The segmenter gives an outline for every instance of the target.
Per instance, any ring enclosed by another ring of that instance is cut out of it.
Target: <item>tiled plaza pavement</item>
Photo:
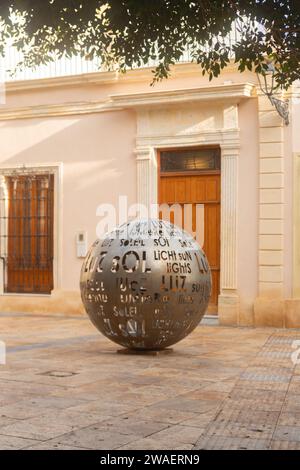
[[[174,347],[173,354],[157,356],[125,355],[116,354],[117,347],[99,334],[85,317],[77,317],[0,314],[0,340],[7,342],[7,366],[0,365],[0,449],[194,449],[300,449],[300,365],[292,364],[293,341],[300,340],[300,330],[250,329],[201,325],[186,339]]]

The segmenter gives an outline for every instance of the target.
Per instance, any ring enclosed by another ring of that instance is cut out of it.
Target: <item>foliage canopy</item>
[[[217,76],[233,59],[237,64],[241,72],[248,68],[262,74],[266,68],[266,58],[274,63],[276,80],[280,87],[286,88],[296,79],[300,77],[300,0],[81,0],[0,0],[0,53],[4,54],[5,46],[8,41],[24,53],[23,65],[33,67],[53,61],[56,57],[78,55],[90,59],[99,57],[103,65],[109,68],[117,66],[121,71],[146,64],[152,59],[157,64],[154,74],[154,81],[168,76],[171,65],[178,61],[184,52],[188,49],[190,58],[201,65],[203,73],[208,73],[210,78]],[[234,24],[238,35],[231,45],[228,40],[228,36]]]

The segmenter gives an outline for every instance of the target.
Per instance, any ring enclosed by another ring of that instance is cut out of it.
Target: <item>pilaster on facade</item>
[[[234,145],[221,145],[222,159],[221,186],[222,190],[221,219],[221,266],[220,293],[218,301],[218,307],[219,317],[222,324],[237,324],[239,315],[239,297],[237,289],[237,241],[238,185],[238,166],[239,146],[237,143]]]
[[[238,199],[237,184],[238,149],[222,149],[222,163],[221,186],[223,193],[222,197],[221,216],[221,239],[226,240],[221,251],[221,266],[223,267],[221,271],[221,285],[223,290],[229,289],[233,290],[237,288],[237,210],[237,203]]]
[[[293,200],[293,216],[294,220],[293,229],[293,298],[297,298],[300,299],[300,152],[294,154],[294,169]]]
[[[148,213],[154,216],[153,212],[153,208],[156,203],[157,205],[157,162],[155,149],[151,147],[137,147],[135,153],[136,153],[137,171],[137,203],[143,205],[147,209]]]
[[[263,95],[258,95],[259,115],[259,297],[268,298],[281,298],[283,294],[283,260],[284,238],[284,146],[283,123],[281,117],[279,116],[267,97]]]
[[[298,80],[293,85],[290,92],[289,97],[291,104],[291,111],[292,117],[291,121],[292,133],[293,170],[293,189],[292,193],[293,203],[293,255],[292,296],[294,300],[300,302],[300,139],[299,130],[300,108],[300,81]],[[300,304],[298,307],[298,311],[300,311]]]
[[[300,114],[299,84],[295,83],[281,98],[290,100],[290,116],[289,133],[285,132],[283,121],[272,106],[267,97],[259,94],[258,101],[259,105],[260,149],[259,157],[260,165],[259,175],[260,181],[259,187],[260,195],[259,232],[259,295],[254,304],[255,325],[300,328],[300,215],[299,190],[300,168],[300,142],[298,126]],[[293,248],[291,252],[293,261],[288,272],[286,264],[287,255],[289,251],[291,239],[288,220],[293,212]],[[293,196],[293,211],[290,203],[289,190]],[[289,277],[292,273],[292,289],[289,289]],[[293,159],[293,166],[289,159]],[[293,171],[293,180],[290,176]]]

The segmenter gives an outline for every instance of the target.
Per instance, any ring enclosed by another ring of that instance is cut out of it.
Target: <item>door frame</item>
[[[157,182],[158,186],[157,195],[157,201],[159,205],[161,190],[161,177],[173,177],[180,176],[184,177],[193,176],[199,176],[220,175],[220,185],[221,183],[221,168],[217,170],[182,171],[178,171],[162,173],[161,170],[161,152],[164,151],[193,150],[197,150],[216,149],[221,150],[219,145],[205,145],[201,146],[197,146],[189,147],[180,147],[180,149],[177,147],[158,149],[156,150],[157,162]],[[218,296],[219,298],[221,286],[221,219],[220,221],[220,231],[219,229],[220,242],[219,251],[220,249],[219,268],[219,289]],[[208,308],[208,312],[215,312],[218,307],[218,299],[216,304],[209,304]],[[221,205],[222,203],[221,193],[220,195],[220,212],[222,209]]]
[[[237,234],[238,212],[238,163],[240,148],[239,130],[235,128],[205,131],[182,136],[174,135],[161,136],[157,135],[145,138],[141,136],[137,138],[137,146],[135,151],[137,166],[137,202],[145,206],[153,216],[153,205],[158,204],[158,170],[159,166],[158,151],[168,149],[181,149],[190,147],[219,146],[221,150],[221,229],[220,252],[221,256],[220,263],[220,294],[218,300],[218,314],[223,324],[237,324],[239,314],[239,298],[237,280],[237,267],[238,245]]]
[[[63,166],[62,162],[48,164],[44,163],[38,164],[30,164],[0,165],[0,177],[5,176],[11,176],[18,173],[22,174],[25,170],[26,173],[37,174],[52,173],[54,176],[54,206],[53,229],[53,290],[60,288],[62,279],[62,245],[63,241],[62,236],[63,209],[62,204],[62,196]],[[9,296],[49,297],[52,294],[30,293],[8,293],[4,292],[4,268],[2,259],[0,257],[0,295]]]

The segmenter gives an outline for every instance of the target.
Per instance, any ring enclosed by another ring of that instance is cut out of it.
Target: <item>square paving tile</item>
[[[273,438],[274,440],[285,441],[283,440],[294,442],[299,442],[300,444],[300,426],[288,426],[278,425],[275,431]]]
[[[270,442],[269,440],[257,440],[248,438],[236,437],[231,437],[217,436],[213,438],[208,436],[204,437],[197,443],[195,448],[198,450],[266,450],[269,448]]]
[[[275,440],[271,442],[270,450],[300,450],[300,442],[287,441],[287,440],[282,441],[278,440]]]
[[[25,439],[17,437],[12,436],[0,435],[0,449],[3,450],[20,450],[25,448],[29,446],[30,445],[38,444],[40,442],[35,440],[29,439]]]
[[[110,432],[106,429],[99,427],[95,426],[91,426],[65,435],[57,439],[56,439],[55,443],[59,445],[74,447],[81,447],[93,450],[105,450],[109,449],[113,450],[124,445],[137,440],[141,437],[137,434],[122,434],[114,432]]]

